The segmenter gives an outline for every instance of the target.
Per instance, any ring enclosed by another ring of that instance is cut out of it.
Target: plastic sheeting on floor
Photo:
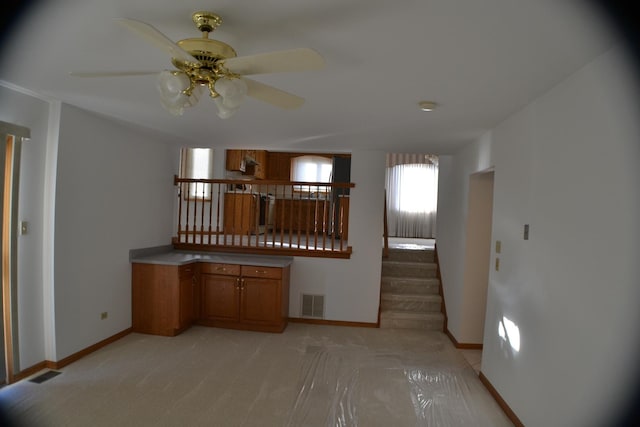
[[[497,405],[480,382],[475,372],[455,349],[440,340],[435,340],[424,353],[411,350],[396,352],[385,352],[358,345],[347,345],[307,346],[302,367],[298,394],[287,423],[288,427],[307,426],[367,426],[398,425],[451,427],[472,426],[508,426],[512,425],[500,410],[494,410]]]

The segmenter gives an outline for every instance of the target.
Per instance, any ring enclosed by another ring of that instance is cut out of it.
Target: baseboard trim
[[[445,333],[449,338],[453,344],[455,348],[460,349],[482,350],[483,349],[483,345],[482,343],[476,344],[478,343],[459,343],[453,335],[449,330],[450,329],[446,328]]]
[[[14,375],[12,383],[18,382],[38,372],[47,368],[46,361],[42,361],[30,367],[20,371],[18,374]]]
[[[480,380],[510,420],[514,425],[516,427],[524,427],[524,425],[514,412],[482,372],[479,372],[479,378]]]
[[[360,322],[342,321],[319,319],[301,318],[297,318],[289,317],[288,320],[293,323],[300,323],[311,324],[324,325],[339,326],[354,327],[377,328],[380,326],[374,322]]]
[[[86,356],[91,353],[96,351],[107,345],[112,343],[118,340],[132,332],[132,328],[131,327],[103,340],[69,356],[59,361],[45,361],[46,368],[53,369],[59,369],[64,367]]]

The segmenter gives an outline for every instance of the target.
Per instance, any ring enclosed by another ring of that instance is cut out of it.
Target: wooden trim
[[[42,361],[30,367],[25,369],[14,375],[13,382],[17,382],[38,372],[47,368],[47,361]]]
[[[2,209],[2,240],[1,245],[2,261],[1,276],[2,288],[2,304],[4,347],[5,356],[1,362],[5,364],[6,374],[6,381],[9,385],[15,381],[14,366],[14,358],[12,313],[11,276],[11,244],[12,228],[11,213],[12,177],[13,179],[12,169],[14,136],[6,134],[5,137],[4,179],[3,184],[4,188],[3,192]]]
[[[478,343],[459,343],[453,335],[447,328],[444,332],[449,338],[453,344],[455,348],[460,349],[466,349],[481,350],[483,349],[483,345],[482,343],[476,344]]]
[[[385,189],[384,196],[384,200],[383,223],[383,236],[384,240],[383,253],[383,258],[389,258],[389,251],[388,228],[388,219],[387,212],[388,208],[387,203],[387,194]]]
[[[329,258],[348,259],[351,257],[352,247],[348,246],[341,251],[333,250],[295,249],[287,248],[257,247],[251,246],[211,245],[192,243],[180,243],[177,238],[172,238],[174,249],[184,250],[212,252],[216,252],[269,255],[278,256],[297,256],[306,257]]]
[[[316,324],[319,325],[341,326],[352,327],[379,328],[378,324],[374,322],[360,322],[342,321],[321,319],[301,318],[295,318],[289,317],[288,320],[293,323]]]
[[[85,356],[102,348],[118,340],[132,332],[132,328],[131,327],[118,333],[99,342],[88,347],[65,358],[59,361],[46,361],[45,363],[47,368],[52,369],[59,369],[64,367],[80,359]]]
[[[482,372],[479,372],[479,378],[480,380],[510,420],[516,427],[524,427],[524,425],[514,412]]]
[[[443,332],[449,335],[448,328],[448,318],[447,313],[444,293],[443,288],[443,284],[439,262],[439,257],[437,247],[437,243],[434,243],[434,261],[436,264],[436,276],[439,282],[439,288],[438,292],[441,297],[441,312],[444,316],[443,327]]]

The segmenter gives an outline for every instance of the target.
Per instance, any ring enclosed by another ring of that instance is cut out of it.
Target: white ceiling
[[[448,153],[477,137],[613,45],[613,37],[602,29],[601,21],[582,2],[545,0],[340,0],[307,1],[295,0],[107,0],[49,0],[32,10],[5,48],[0,67],[0,79],[67,103],[184,138],[195,146],[261,147],[269,149],[350,151],[356,149],[378,149],[396,152]],[[71,71],[115,71],[160,70],[173,68],[167,54],[116,23],[113,18],[128,17],[149,23],[173,40],[200,36],[190,18],[195,10],[210,10],[222,16],[225,22],[211,36],[233,45],[239,56],[299,47],[315,48],[326,60],[326,68],[320,71],[253,76],[257,80],[306,98],[305,106],[295,111],[284,111],[250,98],[232,119],[218,119],[214,103],[206,97],[180,117],[172,117],[160,106],[153,76],[84,79],[67,75]],[[422,113],[416,104],[421,100],[433,100],[441,105],[436,112]]]

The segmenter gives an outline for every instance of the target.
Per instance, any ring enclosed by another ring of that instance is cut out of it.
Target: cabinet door
[[[268,152],[267,157],[267,171],[266,175],[267,179],[273,180],[277,180],[290,181],[290,168],[291,156],[287,153],[272,152]]]
[[[230,171],[240,171],[245,172],[245,165],[243,160],[244,158],[244,154],[242,150],[234,150],[228,149],[230,150],[226,150],[226,169]]]
[[[261,324],[279,324],[283,321],[281,313],[282,311],[281,304],[282,300],[280,280],[272,279],[246,277],[242,279],[240,300],[241,302],[241,321],[246,323]]]
[[[202,300],[202,319],[232,321],[239,321],[239,277],[230,276],[207,274],[201,274]]]
[[[179,294],[180,292],[179,303],[179,324],[176,329],[182,329],[191,325],[194,320],[194,291],[195,285],[193,276],[189,277],[181,277],[179,285],[180,287]]]

